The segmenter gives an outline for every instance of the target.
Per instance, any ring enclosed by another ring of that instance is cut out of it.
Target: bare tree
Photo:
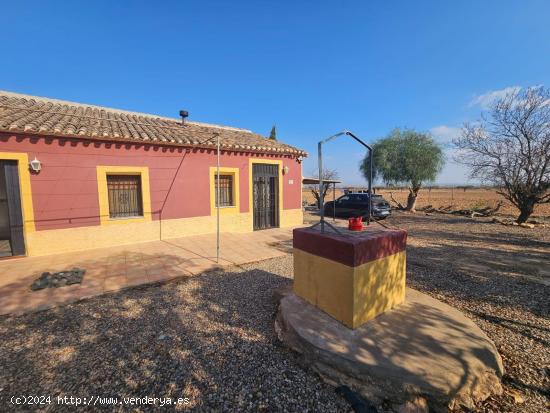
[[[480,122],[464,125],[461,136],[454,142],[460,151],[457,160],[470,168],[471,176],[486,182],[490,182],[499,188],[498,193],[508,200],[520,210],[517,223],[523,223],[529,218],[537,204],[550,202],[550,90],[543,87],[532,87],[525,90],[512,92],[494,102],[487,113],[483,113]]]
[[[322,175],[324,180],[338,180],[338,172],[335,170],[323,169]],[[321,208],[320,201],[320,184],[315,184],[310,186],[310,189],[316,201],[318,207]],[[324,183],[323,186],[322,193],[324,199],[326,196],[326,194],[331,184],[329,183]],[[317,176],[319,172],[315,172],[311,175]]]

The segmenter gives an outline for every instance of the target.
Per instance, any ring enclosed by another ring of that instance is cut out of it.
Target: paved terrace
[[[229,233],[221,234],[221,248],[220,261],[216,264],[216,234],[210,234],[106,248],[38,257],[30,257],[0,260],[0,314],[18,314],[41,310],[128,287],[164,281],[180,277],[188,277],[219,268],[253,262],[281,256],[288,252],[291,246],[292,228],[259,231],[243,234]],[[58,288],[48,288],[36,291],[30,289],[31,283],[44,272],[57,272],[74,268],[78,267],[86,270],[82,283]]]

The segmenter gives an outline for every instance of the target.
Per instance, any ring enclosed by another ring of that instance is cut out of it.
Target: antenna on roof
[[[182,110],[180,110],[179,115],[181,116],[182,120],[182,125],[184,125],[185,124],[185,120],[189,115],[188,111]]]

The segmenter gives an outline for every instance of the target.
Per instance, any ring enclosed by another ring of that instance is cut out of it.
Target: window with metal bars
[[[141,184],[141,175],[108,175],[107,180],[109,208],[109,214],[110,218],[140,217],[143,216],[143,210]]]
[[[233,199],[233,175],[228,175],[220,174],[219,179],[219,191],[220,201],[219,206],[222,207],[234,206]],[[217,175],[214,176],[215,182],[215,187],[216,207],[218,204],[218,184]]]

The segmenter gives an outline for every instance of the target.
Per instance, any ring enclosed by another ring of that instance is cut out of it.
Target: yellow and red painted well
[[[366,231],[344,235],[332,233],[321,233],[318,229],[306,228],[294,229],[293,237],[294,257],[294,293],[327,313],[350,328],[356,328],[380,314],[405,301],[406,257],[406,246],[407,232],[399,229],[375,229],[371,227]]]

